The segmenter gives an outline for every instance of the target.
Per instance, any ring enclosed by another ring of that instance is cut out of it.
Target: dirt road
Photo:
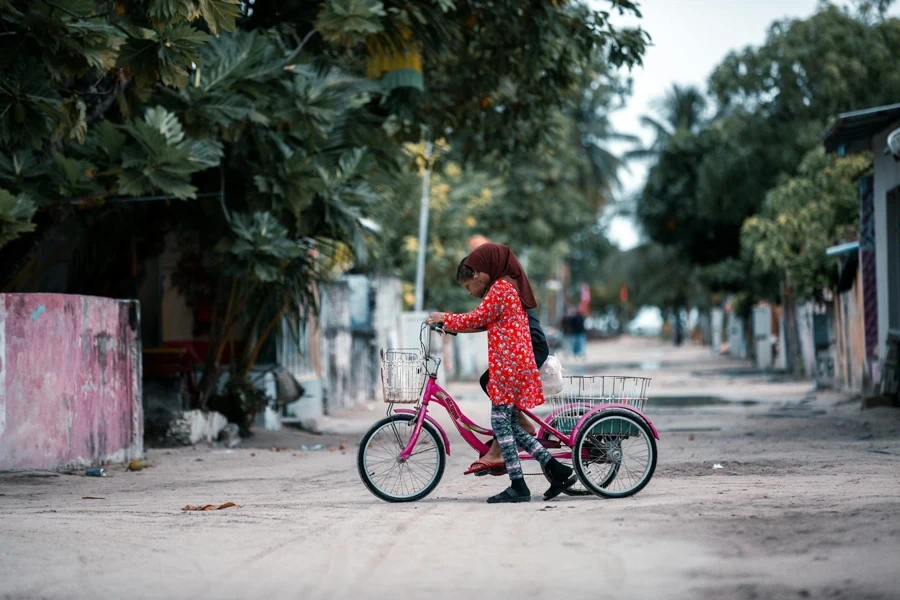
[[[411,599],[592,597],[688,599],[815,598],[900,598],[900,412],[886,408],[860,412],[858,405],[832,392],[809,396],[809,384],[778,381],[739,370],[745,365],[710,356],[708,349],[674,349],[626,340],[591,348],[591,361],[608,370],[641,369],[655,377],[652,392],[690,396],[718,396],[757,403],[679,406],[672,400],[650,413],[661,432],[659,465],[651,484],[636,497],[620,500],[564,497],[551,502],[536,501],[544,486],[542,478],[529,478],[536,502],[521,505],[489,507],[483,499],[505,487],[505,479],[464,477],[461,473],[474,457],[454,434],[444,479],[433,495],[415,504],[391,505],[376,499],[360,484],[355,465],[356,435],[322,437],[330,448],[316,453],[296,450],[311,437],[296,433],[260,434],[253,442],[262,448],[150,450],[153,467],[133,474],[114,467],[107,479],[41,474],[0,474],[0,598],[188,598]],[[472,385],[449,386],[469,397],[464,406],[485,422],[488,408]],[[182,513],[183,505],[235,501],[241,507],[206,513]],[[348,416],[361,433],[383,410]],[[336,448],[342,438],[350,444],[344,452]],[[267,446],[291,447],[274,453]]]

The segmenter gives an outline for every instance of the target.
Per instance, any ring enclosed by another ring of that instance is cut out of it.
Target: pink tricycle
[[[436,383],[441,359],[432,355],[432,332],[443,333],[442,328],[423,325],[420,334],[420,349],[381,350],[384,401],[389,404],[387,416],[372,426],[363,437],[358,450],[358,469],[365,486],[379,498],[391,502],[419,501],[433,491],[441,480],[451,442],[441,425],[428,414],[429,405],[437,404],[446,410],[463,439],[480,454],[486,453],[493,431],[478,425],[465,415],[451,395]],[[653,475],[657,460],[657,430],[643,412],[649,379],[640,377],[604,376],[566,376],[563,392],[547,398],[547,403],[540,408],[543,419],[530,410],[522,412],[537,425],[537,439],[559,460],[572,463],[580,483],[564,491],[570,495],[587,495],[592,493],[605,498],[621,498],[635,494],[645,487]],[[529,454],[521,452],[520,459],[532,460]],[[413,405],[409,408],[395,408],[397,404]]]

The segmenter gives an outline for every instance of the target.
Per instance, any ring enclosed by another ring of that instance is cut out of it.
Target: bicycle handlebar
[[[434,331],[438,332],[439,334],[446,335],[455,336],[459,333],[446,330],[443,325],[430,325],[429,327]]]

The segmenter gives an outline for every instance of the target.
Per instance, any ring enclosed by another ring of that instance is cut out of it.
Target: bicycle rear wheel
[[[389,416],[373,425],[364,436],[359,447],[357,460],[360,477],[368,489],[380,499],[390,502],[412,502],[424,498],[436,488],[443,474],[446,460],[446,452],[441,437],[429,423],[424,423],[416,445],[412,453],[406,461],[400,462],[399,456],[408,444],[415,428],[415,415],[398,414]]]
[[[598,413],[589,418],[577,433],[573,451],[575,471],[583,485],[597,495],[607,498],[621,498],[635,494],[645,487],[654,473],[657,460],[657,449],[654,437],[645,422],[630,411],[618,409],[610,409]]]

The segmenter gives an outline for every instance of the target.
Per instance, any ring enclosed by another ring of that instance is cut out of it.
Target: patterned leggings
[[[519,409],[512,405],[493,405],[491,413],[491,422],[495,437],[500,447],[506,468],[510,479],[519,479],[524,478],[518,454],[518,446],[520,446],[543,465],[550,461],[552,456],[538,441],[521,427],[518,420]]]

